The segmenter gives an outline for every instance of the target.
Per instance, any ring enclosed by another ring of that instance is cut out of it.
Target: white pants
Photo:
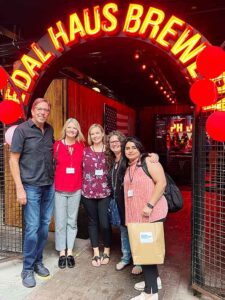
[[[80,201],[81,195],[81,189],[73,193],[63,192],[55,192],[55,247],[57,251],[62,251],[66,249],[73,249],[77,233],[77,220]]]

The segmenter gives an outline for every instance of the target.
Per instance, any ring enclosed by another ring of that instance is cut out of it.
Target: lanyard
[[[75,151],[74,146],[73,148],[73,144],[72,147],[66,144],[66,142],[64,138],[64,143],[67,149],[68,154],[70,157],[70,166],[72,166],[72,157]]]
[[[133,182],[134,174],[136,171],[138,167],[137,168],[137,163],[136,163],[133,173],[131,174],[130,166],[129,165],[128,170],[129,180],[131,184]]]
[[[104,144],[102,147],[102,151],[101,149],[100,155],[98,155],[94,148],[94,146],[91,146],[91,148],[93,151],[95,155],[96,159],[96,168],[98,168],[99,163],[101,160],[103,154]]]
[[[114,163],[112,171],[112,187],[115,194],[115,192],[117,186],[118,172],[120,167],[121,159],[119,161]]]

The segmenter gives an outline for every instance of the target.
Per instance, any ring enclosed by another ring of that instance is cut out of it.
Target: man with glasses
[[[49,270],[44,266],[42,261],[43,257],[43,250],[47,240],[48,234],[48,229],[53,211],[54,201],[54,192],[53,181],[54,177],[53,166],[53,145],[54,141],[53,132],[53,128],[46,122],[50,112],[50,103],[46,100],[42,98],[37,98],[33,103],[31,111],[32,117],[18,126],[15,131],[12,140],[11,148],[10,165],[11,172],[16,186],[16,194],[18,203],[24,205],[24,220],[25,226],[24,233],[23,256],[23,269],[21,274],[23,286],[30,288],[35,286],[36,282],[34,276],[34,272],[43,277],[49,276]]]

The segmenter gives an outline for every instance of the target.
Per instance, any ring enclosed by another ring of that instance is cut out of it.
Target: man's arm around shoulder
[[[16,187],[17,200],[20,204],[25,205],[27,201],[26,194],[21,180],[20,171],[19,165],[20,153],[17,153],[11,152],[10,157],[9,163],[12,176],[14,180]]]

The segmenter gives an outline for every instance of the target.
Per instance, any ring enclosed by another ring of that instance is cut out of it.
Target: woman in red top
[[[62,138],[54,144],[54,157],[56,162],[55,179],[55,246],[57,251],[59,251],[59,257],[58,264],[59,268],[65,268],[67,262],[67,266],[71,268],[75,266],[75,261],[73,255],[73,249],[75,240],[77,233],[77,218],[81,195],[82,179],[82,164],[84,145],[85,140],[79,124],[77,120],[73,118],[69,118],[63,127],[62,132]]]

